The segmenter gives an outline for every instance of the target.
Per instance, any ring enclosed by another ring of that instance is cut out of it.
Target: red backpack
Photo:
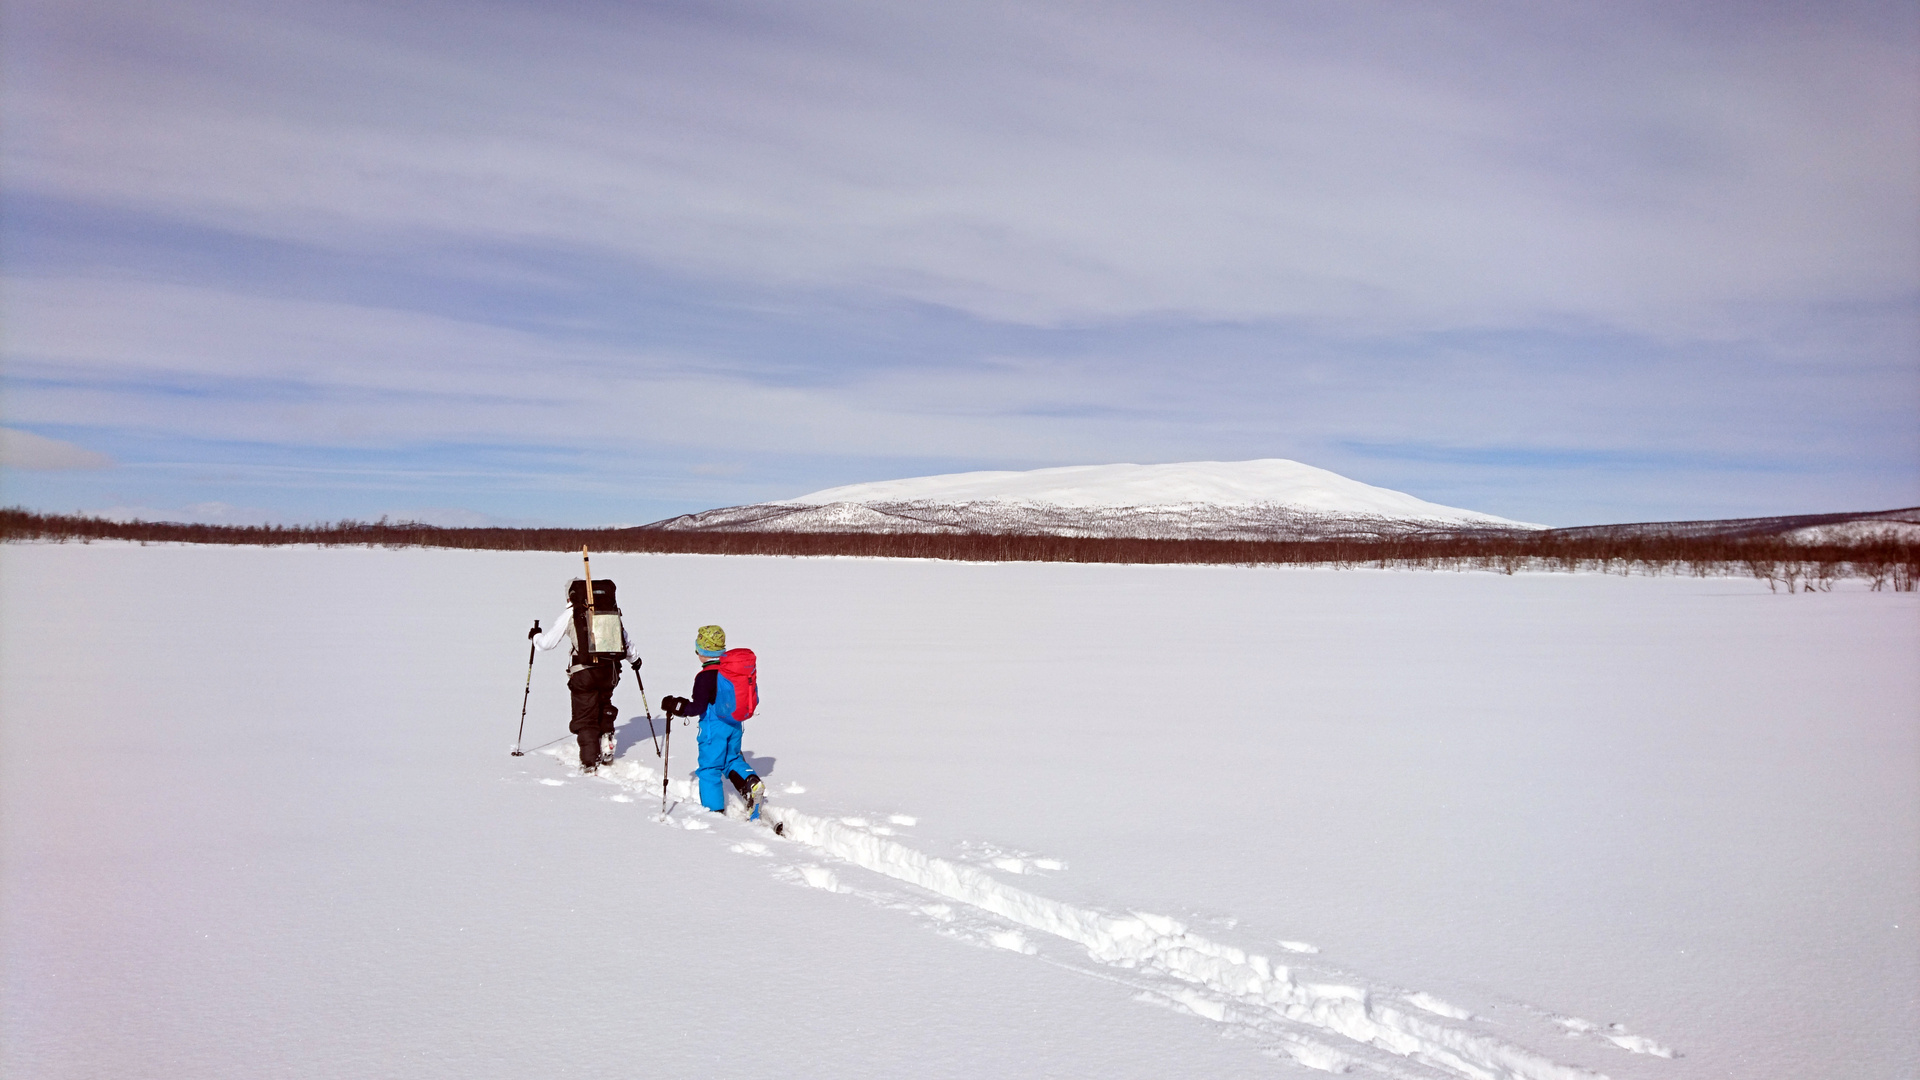
[[[718,668],[719,676],[726,679],[731,689],[734,706],[730,719],[743,721],[753,716],[758,704],[757,679],[757,660],[753,651],[745,648],[735,648],[727,651],[721,658]]]

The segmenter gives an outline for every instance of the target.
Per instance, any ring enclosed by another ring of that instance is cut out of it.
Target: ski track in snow
[[[1257,1039],[1264,1054],[1313,1069],[1338,1073],[1364,1069],[1404,1080],[1457,1076],[1475,1080],[1606,1080],[1603,1074],[1560,1062],[1499,1037],[1492,1022],[1428,993],[1387,986],[1324,966],[1310,971],[1202,937],[1175,918],[1138,911],[1116,914],[1063,903],[999,881],[986,868],[1026,877],[1066,868],[1065,862],[984,843],[965,843],[962,862],[930,856],[894,838],[917,820],[905,814],[825,816],[768,804],[762,817],[783,827],[785,844],[763,827],[734,819],[725,833],[751,828],[755,839],[725,836],[733,853],[759,858],[777,857],[791,844],[805,850],[804,858],[772,867],[775,876],[798,885],[851,895],[921,918],[943,934],[988,947],[1005,949],[1132,989],[1134,999],[1211,1020],[1234,1034]],[[1673,1049],[1624,1029],[1522,1005],[1523,1010],[1558,1027],[1564,1036],[1663,1059],[1675,1056]],[[661,795],[660,772],[624,758],[600,769],[596,777],[641,797]],[[671,810],[653,820],[684,830],[709,831],[718,818],[671,812],[697,803],[691,780],[672,780],[667,787]],[[914,887],[941,899],[851,886],[830,862],[838,861]],[[1047,954],[1030,930],[1079,946],[1092,965]],[[1300,955],[1319,952],[1309,944],[1283,940],[1281,948]],[[571,768],[572,746],[546,751]]]

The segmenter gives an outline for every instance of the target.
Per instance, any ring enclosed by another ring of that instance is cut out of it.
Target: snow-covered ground
[[[583,779],[548,747],[512,758],[531,619],[550,617],[577,560],[539,553],[162,547],[98,544],[0,547],[0,1075],[12,1077],[1276,1076],[1337,1067],[1393,1076],[1912,1077],[1920,1070],[1920,599],[1852,587],[1788,597],[1751,580],[606,555],[594,569],[617,580],[653,695],[687,692],[692,629],[716,621],[761,656],[764,703],[747,736],[793,839],[675,802],[660,819],[658,762],[644,722],[625,726],[615,775]],[[557,655],[537,664],[526,746],[563,738],[566,699]],[[691,729],[674,732],[674,774],[693,764]],[[634,718],[641,700],[629,677],[614,699]]]

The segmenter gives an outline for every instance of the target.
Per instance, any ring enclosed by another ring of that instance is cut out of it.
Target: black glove
[[[634,657],[629,659],[630,665],[637,675],[640,668],[643,662],[642,658]]]
[[[542,633],[542,629],[538,620],[536,619],[532,628],[527,635],[528,639],[531,640]]]
[[[687,699],[669,695],[662,698],[662,709],[670,716],[679,714],[682,707],[689,703]]]

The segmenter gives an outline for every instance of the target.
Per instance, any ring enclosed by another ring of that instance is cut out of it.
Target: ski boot
[[[760,815],[760,810],[766,799],[765,785],[757,775],[743,777],[735,773],[729,773],[728,778],[733,783],[745,806],[748,820],[757,820]]]
[[[598,764],[603,766],[610,765],[614,762],[617,749],[617,741],[614,733],[610,731],[603,733],[601,738],[600,753]]]

